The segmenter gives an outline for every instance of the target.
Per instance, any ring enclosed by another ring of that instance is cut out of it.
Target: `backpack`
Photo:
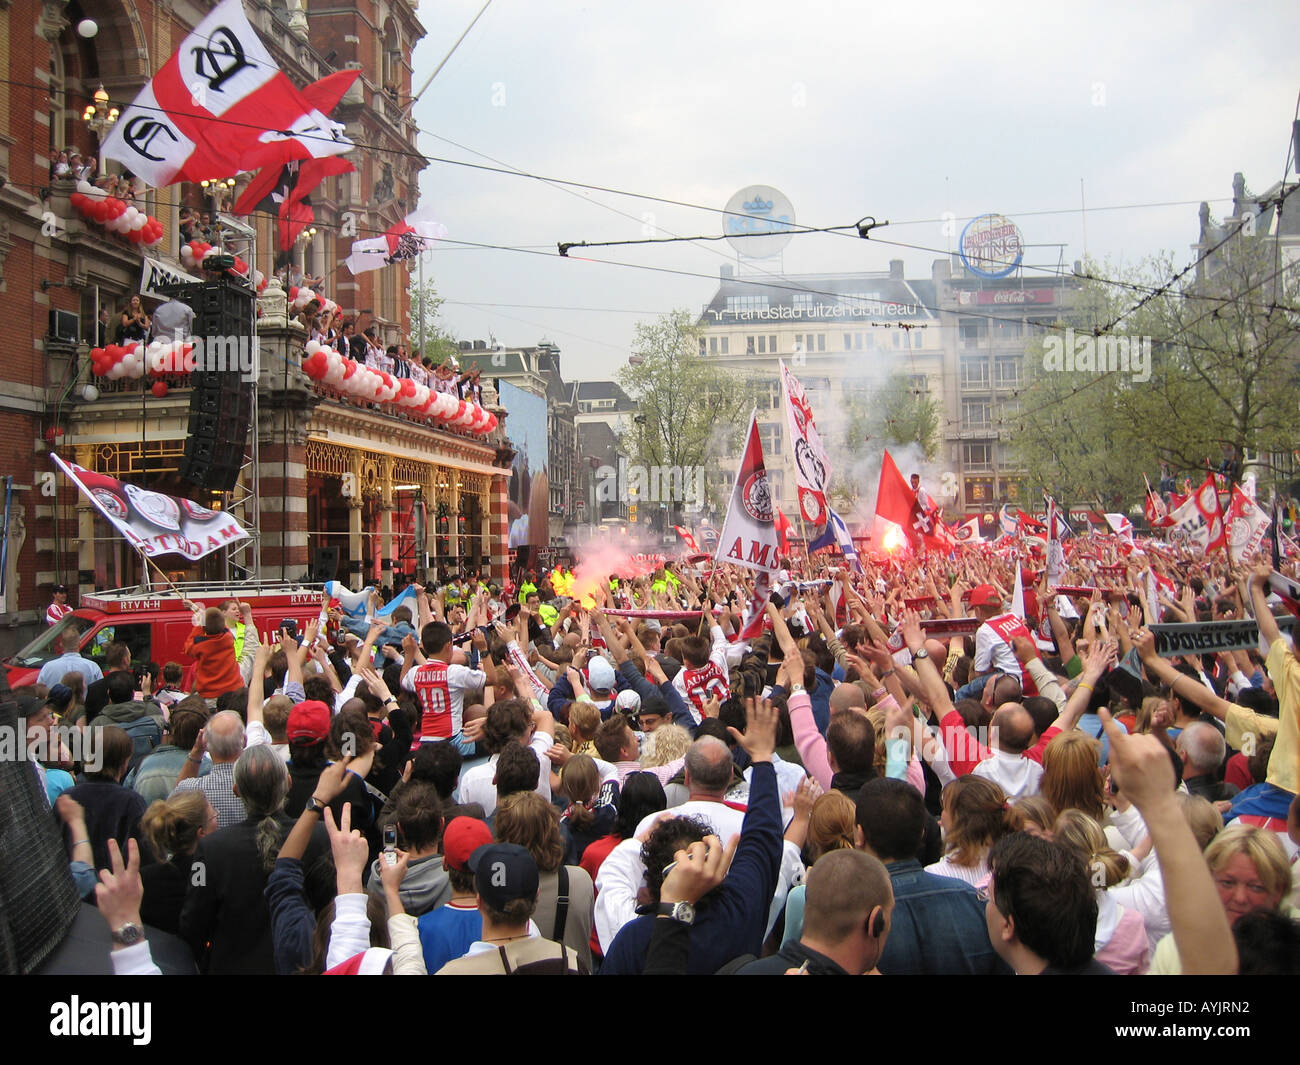
[[[526,963],[512,967],[505,946],[498,946],[500,959],[506,975],[571,975],[575,971],[581,975],[586,975],[586,971],[580,960],[575,960],[572,970],[569,962],[567,948],[560,944],[560,956]]]
[[[128,723],[120,723],[118,727],[122,728],[132,740],[133,752],[128,771],[132,775],[146,756],[150,754],[161,741],[162,731],[157,721],[147,713]]]

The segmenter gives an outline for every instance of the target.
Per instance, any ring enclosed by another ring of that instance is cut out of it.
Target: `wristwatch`
[[[912,654],[914,660],[924,659],[929,657],[929,651],[923,647]]]
[[[115,945],[126,947],[132,946],[144,939],[144,934],[142,929],[139,925],[129,921],[111,933],[112,940]]]
[[[691,903],[682,901],[677,903],[660,902],[656,909],[657,916],[664,916],[681,922],[687,925],[692,925],[695,918],[695,910]]]
[[[323,816],[323,812],[328,806],[328,804],[320,801],[313,795],[307,801],[304,806],[304,812],[310,812],[315,813],[319,816]]]

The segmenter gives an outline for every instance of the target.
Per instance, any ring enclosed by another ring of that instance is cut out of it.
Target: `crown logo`
[[[774,201],[764,201],[760,196],[756,196],[754,200],[743,203],[743,208],[746,213],[753,214],[764,214],[768,213],[773,209]]]

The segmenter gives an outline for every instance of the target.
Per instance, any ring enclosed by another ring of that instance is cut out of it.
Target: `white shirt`
[[[463,724],[464,699],[466,692],[479,690],[486,685],[486,673],[463,665],[452,663],[446,666],[446,682],[450,701],[451,723],[451,736],[456,736],[460,734]],[[416,685],[417,672],[423,667],[415,666],[400,679],[402,689],[418,696]],[[337,703],[335,708],[341,707],[342,703]],[[425,708],[421,705],[422,716]]]
[[[618,844],[601,865],[596,881],[595,927],[602,951],[607,953],[619,929],[636,917],[637,895],[644,882],[645,868],[640,856],[642,844],[634,837]],[[692,800],[672,809],[673,816],[695,816],[709,824],[724,843],[741,832],[745,813],[719,802]],[[777,886],[772,902],[765,934],[770,932],[783,908],[790,888],[801,881],[804,867],[797,848],[791,842],[783,841],[783,851]],[[633,836],[638,836],[649,829],[659,814],[649,814],[638,826]]]
[[[976,648],[974,660],[974,669],[977,674],[989,673],[991,667],[998,672],[1010,674],[1019,677],[1021,673],[1021,665],[1010,645],[986,622],[979,627],[976,634]]]
[[[480,803],[486,815],[491,815],[497,803],[496,787],[494,781],[499,755],[493,755],[488,762],[472,768],[461,776],[458,801],[462,804]],[[538,784],[536,790],[544,799],[551,800],[550,777],[551,765],[545,754],[555,743],[553,735],[540,731],[535,733],[528,746],[537,754],[540,763]]]
[[[1000,785],[1009,800],[1039,794],[1043,773],[1042,765],[1023,755],[1011,754],[994,749],[993,757],[980,762],[971,773]]]

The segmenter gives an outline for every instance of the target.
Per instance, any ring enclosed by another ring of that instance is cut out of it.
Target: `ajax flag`
[[[743,639],[753,639],[761,631],[764,615],[764,606],[770,594],[770,580],[779,563],[778,536],[774,520],[774,507],[765,468],[756,415],[752,413],[744,452],[715,554],[716,563],[729,563],[757,571],[752,600],[742,623],[739,636]]]
[[[783,360],[778,360],[785,396],[786,412],[793,452],[800,511],[803,519],[811,525],[820,526],[827,520],[826,489],[830,474],[829,462],[818,432],[810,405],[802,385],[785,365]]]
[[[160,494],[96,473],[52,455],[54,462],[137,551],[148,557],[177,553],[195,561],[220,548],[232,545],[248,537],[247,531],[228,513],[208,509],[186,499]]]

